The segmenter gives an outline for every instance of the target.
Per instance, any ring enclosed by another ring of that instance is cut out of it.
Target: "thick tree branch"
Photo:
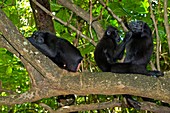
[[[79,105],[65,106],[56,110],[52,110],[49,106],[43,103],[38,104],[40,105],[49,111],[51,112],[49,113],[67,113],[79,111],[95,110],[98,110],[108,108],[121,107],[125,107],[127,106],[123,104],[125,103],[113,101],[110,102],[110,101],[107,102],[95,103],[83,105]],[[159,106],[154,103],[148,102],[141,102],[141,106],[140,110],[145,110],[156,113],[168,113],[170,112],[170,108],[169,107]]]
[[[114,102],[113,100],[113,102],[109,102],[95,103],[84,105],[77,105],[67,106],[60,108],[57,110],[56,109],[56,113],[66,113],[78,111],[83,111],[92,110],[96,110],[108,108],[118,107],[123,106],[122,103],[118,102]]]
[[[61,69],[57,68],[57,66],[53,64],[51,60],[50,60],[39,52],[38,51],[38,50],[33,47],[18,31],[14,25],[12,23],[6,16],[0,8],[0,19],[1,17],[0,24],[0,33],[1,31],[3,35],[8,44],[12,47],[15,51],[16,56],[20,57],[18,58],[22,58],[26,61],[32,66],[39,72],[41,72],[41,76],[42,74],[45,78],[48,77],[52,76],[50,72],[52,71],[48,68],[50,67],[54,69],[55,69],[55,76],[61,76],[57,73],[60,72],[64,72]],[[42,59],[46,59],[46,60],[42,62],[46,62],[46,64],[40,65],[40,64],[42,61]],[[49,67],[47,67],[47,64],[49,64]],[[7,46],[5,45],[0,45],[3,46]],[[4,41],[3,39],[2,41]],[[32,60],[33,59],[35,60]],[[34,65],[35,64],[37,65]]]
[[[170,113],[170,108],[168,107],[163,106],[159,106],[154,103],[148,102],[141,102],[141,108],[139,109],[144,110],[145,110],[156,113]]]
[[[44,79],[42,75],[41,76],[41,72],[40,74],[31,64],[30,66],[30,62],[29,64],[22,56],[20,56],[20,53],[16,50],[14,50],[16,49],[12,47],[2,35],[0,35],[0,47],[1,47],[5,48],[13,53],[17,56],[20,57],[21,60],[22,62],[25,66],[29,73],[30,72],[29,74],[31,79],[32,86],[36,86],[36,82],[34,81],[42,81]],[[37,76],[34,76],[35,75]]]
[[[67,106],[60,108],[57,110],[56,111],[56,112],[53,110],[52,112],[56,113],[65,113],[79,111],[95,110],[105,109],[106,108],[121,107],[128,107],[125,105],[123,104],[125,103],[119,102],[111,101],[113,102],[109,102],[95,103],[87,105],[79,105]],[[168,113],[170,112],[170,108],[162,106],[159,106],[154,103],[148,102],[141,102],[141,106],[140,110],[146,110],[151,112],[160,113]],[[47,109],[47,106],[43,106],[46,107]]]
[[[35,23],[36,21],[36,26],[38,29],[39,30],[49,31],[53,33],[55,33],[54,26],[52,19],[52,17],[48,15],[35,4],[31,1],[33,0],[29,0],[33,11],[34,17]],[[50,11],[50,5],[49,0],[36,0],[47,9]]]

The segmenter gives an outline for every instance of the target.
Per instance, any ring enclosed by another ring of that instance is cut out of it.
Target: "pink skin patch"
[[[81,63],[79,63],[76,70],[77,72],[80,68]]]

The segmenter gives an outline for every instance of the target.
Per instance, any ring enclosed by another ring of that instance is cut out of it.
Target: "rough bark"
[[[51,31],[49,32],[55,33],[54,26],[52,19],[53,18],[45,13],[47,12],[45,12],[35,4],[33,4],[35,3],[31,1],[33,0],[30,0],[30,3],[33,11],[34,17],[36,24],[38,30]],[[38,2],[50,11],[50,5],[48,0],[37,0],[37,2]]]

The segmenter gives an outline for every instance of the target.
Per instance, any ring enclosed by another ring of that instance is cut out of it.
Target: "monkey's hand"
[[[113,56],[112,53],[113,52],[111,52],[106,49],[103,51],[104,53],[108,63],[111,64],[115,63],[117,61],[113,61],[115,60],[111,57]]]
[[[123,38],[123,42],[127,42],[131,39],[132,35],[132,32],[130,31],[128,32],[127,32],[124,39]]]

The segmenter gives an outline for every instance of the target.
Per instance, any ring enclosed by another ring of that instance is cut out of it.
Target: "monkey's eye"
[[[42,44],[44,43],[44,38],[40,37],[37,38],[37,43]]]
[[[111,31],[108,30],[107,33],[108,37],[109,36],[111,35]]]

